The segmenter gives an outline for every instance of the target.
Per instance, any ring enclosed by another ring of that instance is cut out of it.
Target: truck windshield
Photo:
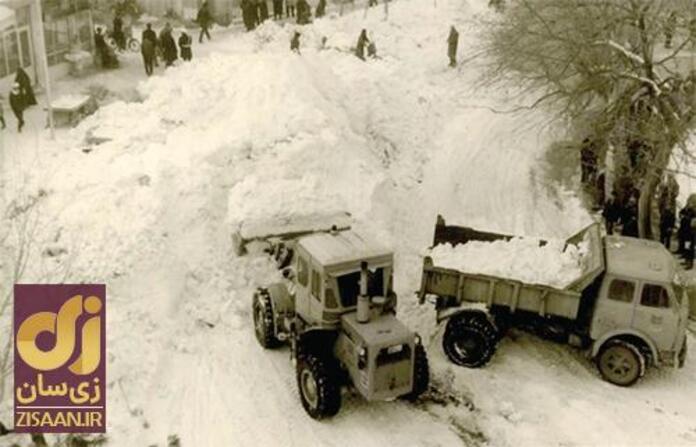
[[[357,298],[360,292],[360,271],[336,277],[337,280],[341,304],[345,308],[357,305]],[[378,268],[374,271],[368,270],[368,296],[380,296],[384,295],[384,268]]]

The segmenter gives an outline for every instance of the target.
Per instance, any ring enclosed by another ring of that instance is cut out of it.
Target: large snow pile
[[[430,253],[436,266],[459,270],[467,273],[484,274],[522,281],[526,283],[547,285],[562,288],[576,280],[583,273],[582,264],[583,257],[587,252],[588,246],[585,242],[578,245],[568,244],[558,240],[550,241],[543,245],[537,239],[517,237],[509,240],[485,241],[474,241],[454,246],[448,243],[436,245]]]

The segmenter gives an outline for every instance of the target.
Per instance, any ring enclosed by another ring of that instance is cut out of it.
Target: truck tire
[[[429,371],[429,365],[425,349],[421,343],[415,344],[414,357],[413,388],[411,392],[401,397],[411,402],[415,401],[428,389],[430,376]]]
[[[326,354],[320,354],[309,352],[304,352],[298,357],[296,371],[298,388],[302,404],[308,415],[317,420],[334,416],[338,413],[341,405],[341,394],[339,372],[336,362]]]
[[[609,340],[602,348],[596,360],[598,369],[603,379],[615,385],[626,387],[633,385],[644,375],[646,367],[646,360],[640,349],[632,343],[622,340]]]
[[[444,351],[450,360],[457,365],[473,368],[481,367],[487,363],[494,354],[498,338],[495,328],[483,314],[462,314],[449,319],[442,341]]]
[[[255,291],[253,299],[253,306],[252,310],[254,322],[254,332],[259,343],[263,348],[268,349],[276,348],[281,344],[275,334],[273,320],[274,322],[271,298],[267,290],[260,288]]]

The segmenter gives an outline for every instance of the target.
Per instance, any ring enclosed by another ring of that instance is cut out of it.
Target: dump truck
[[[366,400],[416,399],[428,388],[429,378],[428,360],[420,337],[396,318],[397,297],[393,290],[393,253],[362,233],[353,230],[349,224],[350,216],[344,213],[331,216],[304,216],[289,222],[264,223],[253,229],[251,225],[241,226],[233,236],[238,252],[260,250],[272,256],[283,273],[283,280],[257,289],[253,294],[252,311],[255,335],[260,345],[268,350],[287,344],[296,368],[296,377],[301,403],[309,416],[316,419],[331,417],[341,409],[341,388],[350,384]]]
[[[687,350],[686,334],[689,304],[678,265],[668,251],[658,242],[619,236],[603,236],[600,224],[592,224],[567,240],[566,244],[588,243],[588,251],[582,260],[582,274],[564,288],[528,283],[508,278],[460,271],[435,266],[431,257],[424,258],[421,286],[418,294],[421,305],[428,299],[434,302],[438,322],[447,320],[442,342],[444,352],[453,363],[468,367],[481,367],[491,359],[501,338],[510,327],[526,328],[547,339],[572,345],[586,350],[590,358],[594,360],[603,379],[615,385],[630,386],[642,377],[649,366],[683,366]],[[476,241],[510,240],[513,236],[482,231],[472,228],[446,224],[442,217],[438,217],[433,245],[449,242],[453,245]]]

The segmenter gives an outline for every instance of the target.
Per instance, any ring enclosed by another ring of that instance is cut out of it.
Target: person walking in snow
[[[182,30],[181,34],[178,41],[180,50],[180,55],[183,61],[192,61],[192,40],[191,36],[187,34],[186,30]]]
[[[296,10],[297,0],[286,0],[286,18],[293,17],[295,17],[296,13]]]
[[[296,30],[291,40],[291,44],[290,47],[291,51],[298,53],[296,54],[301,54],[300,51],[300,33]]]
[[[456,67],[457,63],[457,52],[458,48],[459,34],[455,27],[451,25],[450,32],[448,38],[448,49],[449,67]]]
[[[320,18],[324,16],[325,15],[326,7],[326,0],[319,0],[319,1],[316,7],[315,16],[316,18]]]
[[[141,46],[141,54],[142,54],[145,71],[147,76],[151,76],[154,71],[155,47],[151,39],[143,39]]]
[[[176,43],[172,35],[172,27],[168,21],[160,33],[159,39],[162,50],[163,58],[165,62],[165,67],[171,67],[178,57],[177,55],[178,53]]]
[[[15,77],[14,81],[19,84],[21,93],[24,101],[27,108],[37,104],[30,77],[22,67],[18,67],[16,71]]]
[[[367,31],[364,29],[362,29],[357,42],[355,51],[355,55],[359,58],[364,61],[365,59],[365,51],[367,46],[370,42],[367,36]]]
[[[196,21],[200,27],[199,43],[203,43],[203,37],[206,36],[210,42],[211,38],[209,30],[212,23],[212,16],[209,9],[208,2],[204,1],[201,6],[198,12]]]
[[[26,109],[26,105],[23,97],[21,93],[20,85],[15,81],[9,95],[9,100],[10,106],[17,120],[18,124],[17,130],[20,134],[25,124],[24,117],[24,110]]]

